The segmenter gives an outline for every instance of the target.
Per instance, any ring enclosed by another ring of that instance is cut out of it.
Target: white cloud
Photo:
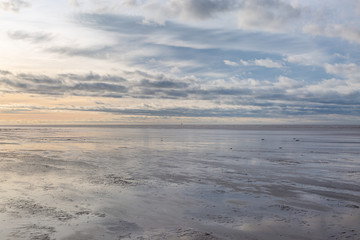
[[[282,62],[274,61],[268,58],[264,58],[266,59],[258,59],[246,61],[247,60],[241,60],[239,61],[242,65],[247,66],[251,66],[251,65],[264,67],[269,68],[281,68],[283,67],[283,63]]]
[[[279,88],[286,89],[292,88],[296,88],[301,86],[301,83],[298,81],[288,77],[284,76],[279,76],[278,78],[278,82],[277,82],[273,85]]]
[[[308,24],[303,27],[303,31],[306,33],[316,36],[318,35],[323,36],[335,38],[341,38],[349,41],[355,43],[360,43],[360,28],[357,26],[346,26],[342,24],[331,24],[324,26],[326,27],[316,24]]]
[[[242,65],[247,66],[251,65],[250,61],[242,60],[242,59],[239,61]]]
[[[345,78],[351,81],[352,82],[360,82],[360,66],[357,65],[353,63],[349,63],[347,64],[335,64],[333,65],[329,64],[325,64],[325,69],[327,73],[334,74]]]
[[[355,91],[357,91],[349,85],[346,81],[340,79],[336,79],[332,78],[334,79],[326,79],[316,84],[310,85],[304,87],[303,92],[306,92],[314,94],[322,94],[322,95],[326,94],[330,94],[330,95],[335,93],[340,94],[350,94],[354,92]],[[338,100],[334,97],[333,101],[334,101]]]
[[[19,12],[20,10],[21,9],[25,7],[29,7],[30,5],[31,4],[26,1],[20,0],[9,0],[5,1],[0,1],[0,8],[6,11],[8,11]]]
[[[286,55],[283,60],[288,62],[291,63],[298,64],[306,66],[322,66],[331,59],[331,56],[320,50],[313,50],[305,53],[297,54]]]
[[[254,60],[254,64],[257,66],[262,66],[268,68],[282,68],[283,66],[284,65],[280,62],[274,61],[268,58],[264,59],[258,59]]]
[[[228,60],[224,60],[224,62],[226,65],[233,66],[239,66],[239,64],[235,62]]]

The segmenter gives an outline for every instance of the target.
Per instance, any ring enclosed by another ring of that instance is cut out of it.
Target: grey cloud
[[[103,83],[100,82],[96,83],[78,83],[73,86],[69,87],[70,90],[80,90],[88,92],[104,92],[102,91],[111,92],[115,92],[119,93],[126,92],[127,90],[127,88],[121,85],[115,84]]]
[[[8,37],[15,40],[26,40],[35,43],[37,43],[49,41],[54,38],[53,37],[51,34],[39,32],[35,32],[17,31],[11,31],[13,32],[8,32]]]
[[[68,73],[69,74],[59,74],[58,76],[62,78],[64,78],[82,81],[91,81],[95,80],[103,82],[124,82],[128,81],[124,78],[120,76],[113,75],[107,74],[102,75],[95,73],[91,72],[88,74],[84,74],[84,75]]]
[[[349,92],[350,87],[344,83],[341,87],[348,87],[343,92],[332,85],[327,85],[326,81],[316,85],[299,86],[295,84],[285,85],[280,83],[288,79],[280,78],[279,83],[263,82],[253,83],[244,81],[238,83],[243,86],[230,85],[226,87],[215,85],[203,84],[195,79],[183,78],[173,78],[163,74],[155,74],[142,71],[125,72],[122,76],[112,75],[103,75],[92,72],[88,74],[75,74],[71,73],[58,75],[52,77],[44,75],[20,74],[7,73],[0,76],[0,84],[3,92],[13,92],[60,96],[92,96],[108,98],[142,98],[144,102],[148,101],[166,99],[174,99],[180,103],[184,100],[199,100],[203,103],[219,104],[219,106],[226,106],[215,109],[199,109],[174,107],[170,109],[113,109],[107,109],[105,104],[100,108],[85,110],[89,111],[108,111],[117,114],[127,114],[157,116],[228,117],[254,116],[274,117],[274,116],[323,114],[339,114],[356,116],[360,114],[360,91],[356,89]],[[340,84],[336,80],[333,84]]]
[[[188,87],[188,84],[186,83],[181,82],[167,81],[150,81],[145,79],[141,81],[141,86],[145,87],[156,88],[184,88]]]
[[[191,19],[209,19],[221,14],[222,13],[232,13],[238,17],[238,26],[243,29],[274,31],[284,31],[288,30],[289,23],[300,18],[304,9],[281,0],[185,0],[181,1],[175,0],[170,0],[166,1],[145,1],[142,5],[140,4],[132,5],[137,7],[142,6],[142,8],[146,13],[144,17],[146,22],[152,21],[164,24],[166,20],[170,20],[174,18],[180,18],[185,21]]]
[[[4,1],[0,2],[0,8],[6,11],[18,12],[23,8],[31,6],[29,5],[31,4],[27,1],[19,0],[6,0],[8,1]]]
[[[321,94],[317,93],[308,92],[304,94],[303,101],[305,101],[313,103],[317,103],[328,104],[333,107],[336,108],[336,106],[342,106],[342,107],[346,105],[350,107],[351,106],[353,106],[357,108],[360,108],[360,91],[358,90],[350,93],[344,94],[342,94],[334,90],[329,90]]]
[[[10,75],[13,74],[9,71],[4,70],[0,70],[0,74],[3,75]]]
[[[117,50],[110,46],[103,46],[101,47],[91,47],[87,48],[67,47],[55,47],[47,48],[46,51],[60,54],[70,56],[80,56],[92,58],[102,59],[106,59],[115,54]]]
[[[237,98],[241,98],[245,96],[250,96],[254,93],[251,89],[247,88],[232,88],[216,87],[218,88],[202,89],[193,89],[188,92],[190,94],[198,98],[198,99],[207,100],[213,100],[225,97]]]
[[[147,79],[143,79],[135,86],[140,89],[139,93],[134,92],[134,96],[142,98],[149,98],[149,97],[177,99],[178,98],[186,98],[189,94],[193,86],[192,87],[193,80],[189,78],[173,78],[169,77],[164,74],[160,73],[156,74],[152,74],[142,71],[136,71],[132,72],[126,72],[127,75],[137,78],[141,78],[145,77]]]
[[[167,90],[163,92],[167,95],[167,97],[175,99],[182,98],[186,98],[188,97],[188,93],[186,91],[172,90]]]
[[[165,89],[161,87],[159,88],[148,88],[147,86],[143,86],[141,93],[141,97],[163,98],[176,99],[191,99],[204,100],[215,101],[224,97],[237,98],[245,96],[249,97],[252,95],[253,91],[250,89],[245,88],[241,89],[237,88],[222,88],[222,87],[206,89],[199,89],[198,87],[190,86],[188,88],[180,89]]]
[[[126,96],[137,98],[148,98],[189,99],[194,99],[215,100],[222,96],[235,97],[249,95],[253,94],[251,89],[218,88],[202,89],[194,83],[192,79],[185,78],[181,79],[170,78],[163,74],[152,74],[140,71],[125,73],[125,76],[132,77],[133,81],[127,81],[123,76],[109,75],[100,75],[95,73],[91,73],[82,75],[74,74],[61,74],[54,77],[50,77],[45,75],[35,75],[23,73],[2,78],[1,84],[9,88],[9,91],[23,92],[50,95],[74,95],[112,97],[116,98],[121,97],[126,93]],[[145,75],[149,79],[135,80]]]
[[[37,75],[20,73],[20,74],[17,75],[17,79],[21,79],[22,81],[31,82],[37,84],[54,84],[59,85],[57,84],[62,84],[62,82],[60,79],[52,78],[49,77],[45,75]]]
[[[140,94],[136,94],[133,96],[139,98],[158,99],[179,99],[177,100],[187,99],[189,95],[187,90],[166,89],[159,89],[151,88],[153,89],[142,88]]]
[[[203,88],[199,84],[196,79],[188,78],[171,78],[163,74],[151,74],[147,72],[141,71],[136,71],[132,72],[126,72],[127,75],[131,76],[135,76],[138,78],[146,77],[146,79],[142,79],[139,83],[137,87],[140,87],[141,91],[140,93],[140,97],[170,98],[172,99],[176,98],[181,99],[187,98],[194,99],[213,100],[218,98],[221,96],[230,96],[234,97],[253,94],[251,89],[245,88],[235,88],[217,87]]]
[[[117,76],[107,75],[100,75],[91,73],[86,75],[70,74],[63,74],[52,77],[44,75],[37,75],[20,73],[20,74],[2,77],[0,85],[6,86],[8,92],[21,92],[46,95],[55,95],[57,96],[62,95],[93,96],[105,96],[110,94],[117,95],[122,94],[127,92],[126,81],[125,79]]]
[[[147,79],[143,79],[143,84],[148,84],[149,86],[160,87],[172,87],[179,88],[188,86],[189,85],[185,82],[187,81],[191,81],[191,79],[189,78],[184,78],[180,81],[177,79],[169,77],[166,75],[162,73],[150,73],[138,70],[137,70],[133,72],[124,72],[127,73],[125,74],[138,76],[146,78]],[[154,80],[151,82],[148,79]],[[157,86],[154,85],[159,85]]]
[[[169,15],[169,13],[173,16],[183,15],[185,17],[189,17],[199,19],[205,19],[213,17],[216,13],[231,11],[239,7],[239,1],[231,0],[186,0],[180,1],[174,0],[170,0],[167,4],[166,10]]]
[[[282,32],[288,30],[289,23],[295,20],[300,19],[301,15],[304,10],[300,7],[296,7],[284,1],[278,0],[245,0],[242,7],[239,11],[238,16],[238,23],[240,28],[246,29],[265,30],[278,32]]]

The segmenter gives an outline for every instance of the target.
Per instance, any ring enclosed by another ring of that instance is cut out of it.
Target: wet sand
[[[318,127],[310,126],[265,127],[210,127],[188,128],[132,127],[26,127],[0,127],[0,239],[85,239],[197,239],[201,240],[222,239],[277,239],[360,239],[360,127]]]

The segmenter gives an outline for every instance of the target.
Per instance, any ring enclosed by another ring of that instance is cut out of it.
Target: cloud
[[[93,73],[83,75],[73,74],[60,74],[54,77],[52,77],[45,75],[37,75],[25,73],[15,74],[10,73],[1,78],[1,84],[6,90],[4,91],[11,93],[27,93],[54,96],[74,95],[75,96],[107,96],[111,94],[114,96],[120,97],[127,92],[127,87],[123,85],[126,84],[126,80],[118,76],[93,74]]]
[[[308,66],[317,65],[321,65],[323,64],[319,64],[318,58],[320,56],[312,53],[303,53],[305,54],[301,54],[287,55],[284,59],[284,60],[290,63],[300,64],[303,65]]]
[[[13,74],[9,71],[4,70],[0,70],[0,74],[3,75],[11,75]]]
[[[239,66],[239,64],[235,62],[228,60],[224,60],[224,62],[226,65],[233,66]]]
[[[309,84],[284,76],[280,76],[274,81],[261,81],[253,79],[241,79],[231,82],[224,80],[224,85],[221,80],[210,82],[191,77],[180,78],[159,73],[140,71],[131,71],[116,75],[99,74],[92,72],[85,74],[79,74],[69,73],[52,76],[23,73],[16,74],[3,70],[0,79],[1,91],[9,93],[25,93],[64,98],[71,96],[96,97],[100,100],[112,98],[140,99],[145,103],[157,103],[146,108],[137,108],[133,106],[121,107],[110,106],[106,103],[96,107],[78,108],[73,107],[57,108],[57,110],[107,112],[115,114],[152,116],[215,117],[285,117],[289,116],[338,114],[360,116],[360,88],[355,88],[346,81],[337,79],[325,79],[318,83]],[[328,71],[346,76],[352,76],[355,66],[328,66]],[[189,101],[194,104],[188,105]]]
[[[79,1],[77,0],[69,0],[69,3],[71,6],[77,8],[75,7],[80,7],[81,5]]]
[[[59,74],[55,76],[37,75],[25,73],[13,74],[11,72],[1,71],[3,76],[0,83],[4,92],[13,93],[27,93],[52,96],[84,96],[112,98],[119,98],[125,96],[133,98],[167,98],[171,99],[178,98],[184,98],[192,91],[190,86],[191,78],[181,78],[177,79],[166,76],[163,74],[153,74],[140,71],[123,73],[130,81],[121,76],[108,74],[102,75],[92,72],[83,75],[71,73],[63,74]]]
[[[136,17],[130,17],[121,15],[101,14],[80,14],[77,19],[83,25],[92,28],[112,33],[116,33],[123,38],[125,35],[127,41],[131,41],[138,44],[142,44],[148,48],[155,48],[168,47],[194,49],[212,49],[235,50],[253,51],[267,53],[272,53],[281,55],[286,54],[298,54],[310,51],[314,51],[315,47],[309,40],[298,36],[294,37],[289,35],[268,33],[253,33],[230,29],[204,28],[169,22],[165,26],[153,25],[147,25],[139,24],[142,18]]]
[[[261,66],[269,68],[282,68],[283,66],[284,65],[280,62],[277,62],[272,60],[268,58],[266,59],[258,59],[254,60],[254,64],[257,66]]]
[[[238,27],[247,30],[256,30],[276,32],[281,32],[285,31],[292,21],[300,18],[302,10],[299,6],[293,5],[281,0],[195,0],[185,0],[181,1],[175,0],[151,0],[140,2],[133,1],[127,1],[127,6],[131,6],[139,8],[144,12],[144,23],[156,23],[164,25],[166,21],[179,19],[183,21],[188,21],[209,20],[223,16],[226,14],[232,21],[237,22]]]
[[[179,1],[175,0],[171,0],[166,3],[166,10],[170,13],[169,15],[173,17],[177,16],[181,16],[183,18],[204,19],[212,18],[219,13],[231,11],[239,7],[239,1],[231,0],[187,0]]]
[[[61,74],[57,75],[61,78],[70,79],[80,81],[88,81],[86,82],[98,81],[103,83],[106,82],[111,82],[115,83],[124,82],[128,81],[124,78],[120,76],[107,74],[101,75],[93,72],[89,72],[91,73],[80,75],[82,74],[72,74],[74,73]]]
[[[300,19],[303,10],[298,6],[292,5],[284,1],[278,0],[245,0],[242,5],[237,14],[238,20],[238,24],[241,29],[250,30],[255,30],[277,32],[283,32],[290,29],[289,26],[294,27],[293,21]]]
[[[304,26],[303,31],[306,33],[317,36],[324,36],[334,38],[341,38],[349,41],[353,43],[360,43],[360,28],[357,26],[346,25],[340,24],[329,24],[325,26],[322,26],[318,24],[308,24]]]
[[[159,89],[166,88],[185,88],[189,85],[187,83],[181,82],[176,82],[167,80],[163,81],[150,81],[145,79],[141,81],[141,86],[145,87],[154,88],[161,88]]]
[[[134,7],[138,5],[138,3],[139,5],[138,0],[124,0],[122,3],[123,6],[129,6]]]
[[[91,58],[104,59],[111,58],[109,57],[116,54],[116,48],[115,48],[111,46],[104,46],[96,47],[98,46],[84,47],[70,47],[64,46],[66,47],[50,47],[45,49],[46,51],[63,55],[72,56],[79,56]]]
[[[281,68],[283,67],[283,63],[282,62],[274,61],[268,58],[264,58],[266,59],[258,59],[246,61],[247,60],[241,60],[239,61],[242,65],[247,66],[259,66],[269,68]]]
[[[290,77],[283,76],[279,76],[278,81],[273,85],[275,86],[282,89],[290,89],[297,88],[303,85],[304,84],[294,79],[288,78]]]
[[[160,0],[151,0],[139,2],[134,1],[126,1],[126,5],[139,8],[143,11],[143,23],[147,24],[152,23],[164,25],[166,21],[170,20],[174,20],[178,19],[188,21],[206,20],[211,18],[216,17],[221,13],[230,12],[239,7],[239,1],[233,0],[185,0],[181,1],[173,0],[168,0],[164,1]]]
[[[352,81],[350,82],[355,82],[360,83],[360,66],[354,63],[348,63],[346,64],[325,64],[325,69],[327,73],[334,74],[342,77],[346,79]]]
[[[51,34],[40,32],[35,32],[17,31],[10,31],[12,32],[8,32],[8,37],[14,40],[24,40],[29,41],[34,43],[38,43],[45,42],[49,41],[53,39],[53,35]]]
[[[3,0],[1,1],[0,2],[0,9],[2,9],[6,11],[18,12],[23,8],[30,7],[30,3],[26,1],[20,0]]]

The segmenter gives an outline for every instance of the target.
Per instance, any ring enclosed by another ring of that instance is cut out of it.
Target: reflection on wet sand
[[[360,128],[294,128],[244,129],[244,127],[231,129],[201,127],[188,129],[139,127],[135,128],[115,127],[111,128],[93,127],[84,128],[68,127],[38,127],[0,128],[0,220],[2,224],[0,231],[0,239],[204,239],[360,239],[360,168],[358,139]]]

